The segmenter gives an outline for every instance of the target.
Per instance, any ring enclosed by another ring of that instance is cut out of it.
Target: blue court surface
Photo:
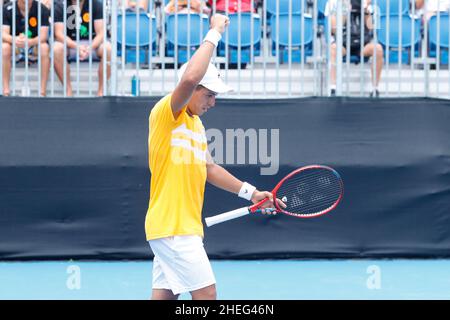
[[[318,299],[450,299],[450,260],[279,260],[222,261],[211,261],[217,279],[218,299],[274,299],[293,300]],[[0,262],[0,299],[102,299],[131,299],[136,300],[149,299],[151,291],[152,262],[91,262],[70,261],[66,262]],[[179,299],[190,299],[190,294],[183,294]]]

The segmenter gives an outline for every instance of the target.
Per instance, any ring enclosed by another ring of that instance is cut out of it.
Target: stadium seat
[[[409,9],[409,0],[371,0],[371,4],[379,8],[379,14],[383,16],[387,15],[389,9],[389,15],[391,16],[395,16],[404,15],[408,13]]]
[[[302,11],[302,6],[304,6],[304,2],[307,0],[267,0],[266,8],[269,15],[276,15],[277,13],[282,14],[288,14],[289,12],[289,2],[291,1],[292,14],[293,13],[301,13]],[[277,9],[277,2],[279,3],[278,8],[278,12]]]
[[[326,5],[328,1],[329,0],[318,0],[317,2],[318,18],[318,22],[320,25],[324,25],[325,23],[325,11]]]
[[[266,6],[267,22],[267,26],[270,26],[272,21],[271,17],[277,14],[289,14],[289,5],[290,7],[289,1],[292,1],[291,8],[293,14],[302,14],[302,9],[307,7],[306,0],[267,0]],[[277,9],[277,2],[279,3],[278,8],[278,12]]]
[[[449,32],[450,26],[449,15],[446,13],[441,13],[439,18],[440,26],[439,30],[437,25],[438,20],[438,16],[434,16],[430,18],[428,31],[429,33],[429,53],[430,57],[437,57],[437,48],[439,45],[440,51],[440,63],[448,65],[449,61]],[[438,31],[440,32],[438,36]]]
[[[411,60],[411,49],[416,57],[419,55],[419,49],[421,37],[420,24],[420,19],[413,19],[408,15],[404,15],[402,16],[382,16],[380,19],[380,27],[377,32],[378,41],[383,45],[385,56],[386,57],[389,51],[389,63],[397,63],[401,57],[401,63],[409,64]],[[389,36],[387,27],[388,19],[389,17]],[[399,35],[401,30],[401,38]],[[401,52],[398,51],[400,47]]]
[[[304,16],[304,30],[302,31],[302,14],[294,14],[291,16],[292,22],[290,28],[289,19],[289,14],[279,14],[279,33],[277,27],[277,18],[274,14],[271,18],[272,32],[271,31],[272,47],[272,55],[276,56],[277,44],[279,49],[279,57],[280,63],[289,62],[289,51],[291,51],[291,56],[292,62],[302,62],[302,57],[311,56],[313,53],[313,18]],[[289,50],[289,30],[291,30],[291,50]],[[306,52],[302,53],[302,45],[303,45]]]
[[[154,16],[150,17],[147,13],[139,13],[139,31],[138,33],[137,19],[138,15],[134,12],[127,12],[124,19],[123,15],[118,15],[117,26],[117,31],[118,55],[122,56],[122,47],[125,46],[125,59],[126,63],[132,63],[136,62],[137,50],[139,51],[139,62],[142,63],[149,61],[149,57],[148,53],[151,43],[152,45],[152,51],[151,55],[155,56],[157,52],[157,31],[156,20]],[[137,36],[139,32],[139,48],[136,48],[138,39]],[[123,38],[123,23],[125,23],[125,33]],[[150,33],[150,28],[152,29]]]
[[[228,51],[229,63],[247,63],[251,62],[251,49],[253,45],[253,56],[260,56],[261,26],[261,20],[260,16],[250,13],[242,13],[240,14],[233,14],[229,15],[230,20],[230,24],[225,33],[223,34],[222,39],[219,45],[219,56],[226,56],[226,48],[228,45]],[[251,34],[252,18],[253,20],[253,40]],[[239,55],[239,47],[240,49],[240,58]]]
[[[209,21],[207,15],[193,14],[172,14],[167,16],[166,20],[167,30],[166,36],[167,40],[166,53],[167,57],[175,57],[177,54],[177,60],[179,64],[187,62],[201,44],[204,37],[209,29]]]

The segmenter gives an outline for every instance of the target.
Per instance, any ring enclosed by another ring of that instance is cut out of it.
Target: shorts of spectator
[[[77,49],[75,48],[68,48],[67,54],[67,58],[69,62],[72,61],[76,61],[77,59]],[[101,59],[102,58],[98,55],[97,50],[91,50],[91,54],[93,62],[94,61],[100,61]],[[78,43],[78,47],[82,47],[85,46],[85,47],[89,46],[89,40],[80,40]],[[87,58],[81,59],[79,56],[80,61],[89,61],[89,56],[85,57]]]
[[[37,62],[38,62],[39,55],[39,51],[38,46],[35,46],[28,48],[28,60],[29,64],[33,64]],[[15,53],[15,61],[18,62],[25,61],[26,59],[26,50],[23,48],[17,48],[16,46]]]

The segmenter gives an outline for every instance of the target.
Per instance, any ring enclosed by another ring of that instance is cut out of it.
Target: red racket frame
[[[295,170],[290,173],[281,180],[274,188],[271,193],[273,194],[274,201],[274,205],[277,212],[285,214],[299,218],[314,218],[325,214],[335,209],[340,202],[343,197],[344,189],[342,180],[338,172],[332,168],[327,166],[321,165],[310,165]],[[330,170],[331,171],[340,178],[340,182],[341,192],[339,197],[332,206],[327,209],[315,214],[311,214],[307,215],[296,214],[286,211],[281,208],[276,200],[277,198],[277,192],[281,186],[286,180],[300,172],[311,169],[318,169],[318,168]],[[252,213],[257,213],[260,208],[269,198],[265,198],[259,202],[249,207],[249,211]]]

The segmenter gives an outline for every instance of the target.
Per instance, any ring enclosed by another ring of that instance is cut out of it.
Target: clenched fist
[[[222,34],[224,33],[226,28],[229,24],[230,22],[228,17],[224,15],[220,14],[215,14],[211,19],[211,29],[214,29],[218,31],[218,32]]]

